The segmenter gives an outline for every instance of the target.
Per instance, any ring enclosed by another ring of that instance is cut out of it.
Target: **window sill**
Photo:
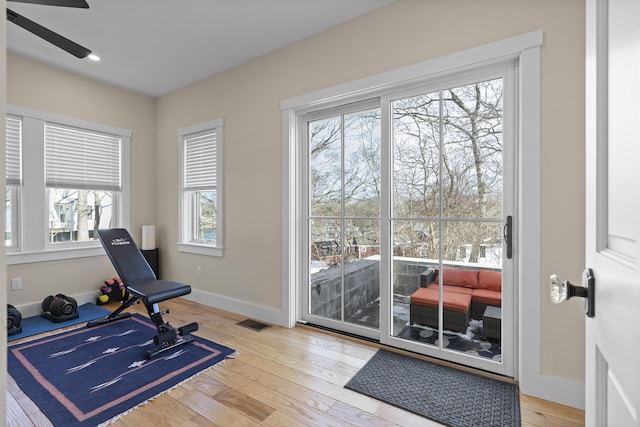
[[[178,243],[178,248],[179,252],[196,254],[210,256],[219,257],[223,257],[224,253],[224,249],[223,248],[205,245],[190,243]]]
[[[6,257],[6,265],[12,265],[62,260],[97,256],[101,256],[105,255],[105,251],[101,246],[93,247],[72,248],[51,250],[35,252],[7,252]]]

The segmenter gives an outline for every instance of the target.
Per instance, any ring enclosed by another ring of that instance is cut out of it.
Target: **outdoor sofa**
[[[465,269],[443,269],[442,273],[443,293],[443,329],[458,332],[465,332],[469,323],[470,319],[482,320],[487,306],[501,307],[502,297],[502,279],[501,272],[484,269],[469,270]],[[410,296],[410,325],[415,323],[435,328],[438,326],[439,273],[437,269],[430,268],[420,275],[420,288]]]

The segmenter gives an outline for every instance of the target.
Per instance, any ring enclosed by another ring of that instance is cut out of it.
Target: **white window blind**
[[[22,120],[10,117],[6,117],[6,185],[21,185],[21,150],[22,128]]]
[[[217,184],[217,149],[216,145],[217,135],[213,132],[191,137],[186,137],[184,141],[184,175],[184,190],[196,190],[215,189]]]
[[[46,175],[45,180],[47,188],[64,188],[111,191],[121,191],[121,138],[112,135],[93,132],[46,123],[45,128],[45,169]]]

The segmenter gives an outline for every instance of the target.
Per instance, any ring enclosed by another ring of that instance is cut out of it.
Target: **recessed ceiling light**
[[[94,54],[90,54],[89,56],[88,54],[88,58],[94,61],[100,61],[100,57],[99,56]]]

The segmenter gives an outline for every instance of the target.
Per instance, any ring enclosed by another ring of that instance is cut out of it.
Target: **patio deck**
[[[501,344],[500,340],[489,339],[483,332],[483,321],[472,319],[465,333],[460,333],[449,331],[443,331],[443,347],[453,350],[462,352],[499,361],[501,360]],[[414,341],[419,341],[429,345],[437,345],[438,336],[436,330],[425,326],[417,325],[409,326],[409,302],[407,297],[395,295],[393,306],[393,332],[394,336]],[[346,320],[347,323],[357,324],[373,328],[379,328],[379,300],[375,299]]]

